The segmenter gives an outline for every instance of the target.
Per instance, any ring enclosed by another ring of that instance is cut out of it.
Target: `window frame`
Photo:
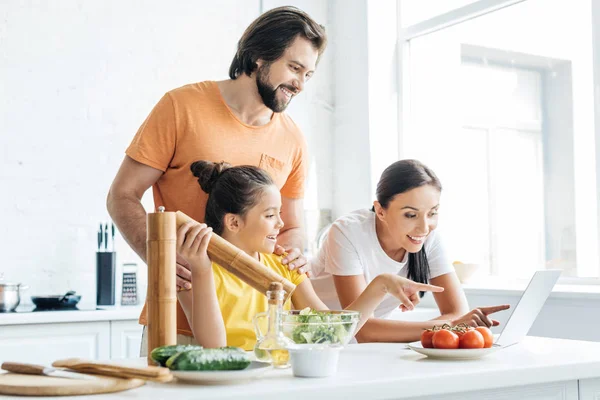
[[[398,147],[397,152],[399,159],[405,157],[404,146],[405,132],[409,130],[412,123],[410,108],[410,42],[414,39],[438,31],[528,0],[480,0],[458,8],[448,11],[411,25],[405,27],[401,26],[402,0],[396,0],[397,24],[397,59],[398,107],[397,119],[398,135]],[[596,191],[598,196],[597,207],[598,217],[596,224],[599,235],[598,249],[600,250],[600,1],[591,0],[593,69],[594,93],[594,134],[596,146]],[[559,281],[562,284],[589,285],[600,285],[600,278],[570,277],[561,277]],[[600,273],[600,264],[595,267]]]

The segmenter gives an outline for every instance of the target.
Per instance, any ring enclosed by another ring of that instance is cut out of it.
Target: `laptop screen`
[[[525,290],[513,312],[506,323],[504,328],[495,343],[496,346],[508,346],[516,343],[520,341],[526,336],[538,315],[551,292],[561,273],[561,270],[541,270],[536,271]]]

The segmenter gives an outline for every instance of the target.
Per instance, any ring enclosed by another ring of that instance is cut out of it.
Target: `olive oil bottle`
[[[257,360],[261,361],[270,362],[276,368],[286,368],[290,366],[289,361],[289,352],[287,348],[295,343],[284,335],[281,328],[281,317],[283,306],[284,291],[281,283],[272,282],[267,292],[268,304],[268,309],[267,313],[262,313],[255,316],[254,321],[257,337],[257,342],[254,348],[254,352]],[[262,336],[260,330],[258,323],[258,319],[265,316],[268,318],[268,329],[266,335]]]

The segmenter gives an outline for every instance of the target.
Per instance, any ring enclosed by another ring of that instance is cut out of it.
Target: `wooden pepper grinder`
[[[177,299],[176,290],[176,217],[174,212],[164,212],[165,208],[160,206],[157,213],[147,213],[147,254],[148,278],[147,301],[148,357],[148,365],[155,365],[150,356],[151,351],[158,346],[173,345],[177,344],[176,331],[176,303]]]

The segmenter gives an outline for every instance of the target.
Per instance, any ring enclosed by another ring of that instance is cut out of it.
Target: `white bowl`
[[[319,345],[297,345],[288,348],[291,359],[290,359],[293,375],[297,377],[316,378],[328,377],[336,374],[338,365],[339,356],[342,346]]]

